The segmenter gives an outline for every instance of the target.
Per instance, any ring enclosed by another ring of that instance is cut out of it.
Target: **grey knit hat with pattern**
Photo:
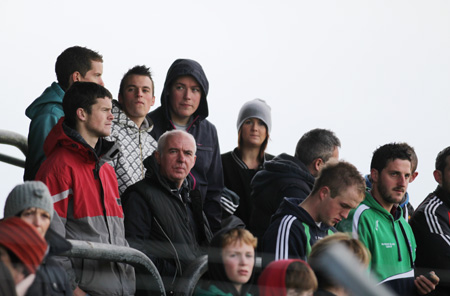
[[[263,100],[258,98],[247,102],[240,109],[237,121],[237,128],[238,132],[244,121],[250,118],[255,118],[259,119],[263,121],[267,127],[269,135],[271,131],[271,109],[269,105]]]
[[[53,201],[49,191],[47,187],[43,182],[39,181],[27,181],[22,184],[16,186],[10,193],[7,198],[4,209],[4,218],[6,218],[17,215],[23,211],[29,208],[39,208],[44,210],[50,214],[51,218],[53,218]]]

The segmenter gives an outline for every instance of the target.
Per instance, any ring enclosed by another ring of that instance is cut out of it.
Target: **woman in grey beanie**
[[[271,107],[263,100],[259,99],[255,99],[245,103],[240,109],[237,120],[238,140],[238,146],[232,151],[222,154],[222,162],[224,174],[224,181],[225,187],[235,192],[239,197],[239,205],[234,214],[241,219],[247,225],[249,225],[251,206],[250,196],[251,190],[250,183],[256,172],[260,170],[264,162],[273,158],[275,156],[265,153],[268,142],[271,129]],[[222,203],[224,217],[230,215],[232,211],[225,200]]]
[[[46,185],[40,181],[28,181],[23,184],[18,185],[12,190],[8,196],[5,204],[4,213],[5,218],[16,216],[20,217],[27,222],[33,225],[43,237],[44,237],[50,225],[53,214],[53,203],[48,189]]]
[[[9,194],[5,203],[4,214],[5,218],[16,216],[34,226],[41,235],[47,242],[49,249],[45,258],[40,267],[36,273],[36,277],[26,294],[35,296],[44,295],[73,295],[66,272],[57,260],[53,256],[71,249],[71,244],[64,238],[49,228],[53,215],[53,200],[47,187],[42,181],[26,181],[25,183],[17,185]]]

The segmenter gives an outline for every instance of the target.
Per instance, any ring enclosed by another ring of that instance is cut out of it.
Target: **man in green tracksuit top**
[[[405,143],[398,144],[392,143],[380,147],[374,152],[371,164],[371,177],[373,181],[372,189],[366,193],[365,199],[356,209],[351,211],[347,218],[338,224],[337,228],[341,231],[352,232],[353,236],[363,242],[370,251],[372,256],[370,264],[371,273],[378,279],[379,283],[388,286],[399,295],[424,295],[435,289],[435,284],[423,276],[414,277],[414,263],[416,256],[416,242],[411,228],[402,215],[402,209],[398,206],[407,189],[411,173],[411,156],[408,150],[410,146]]]

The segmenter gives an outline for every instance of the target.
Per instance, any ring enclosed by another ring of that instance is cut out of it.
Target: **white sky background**
[[[450,84],[450,1],[372,1],[360,0],[306,1],[300,0],[282,1],[116,1],[41,1],[1,0],[0,5],[0,85],[2,90],[0,128],[27,135],[30,120],[24,115],[25,108],[55,80],[54,65],[57,56],[66,48],[75,45],[86,46],[101,53],[104,58],[104,85],[116,96],[121,78],[128,69],[138,64],[150,66],[154,74],[156,103],[152,110],[158,106],[163,83],[169,66],[177,58],[193,58],[202,65],[210,82],[209,103],[210,121],[216,125],[219,135],[221,152],[232,150],[237,144],[236,120],[238,112],[243,103],[256,97],[264,99],[272,108],[273,127],[268,152],[276,155],[283,152],[293,154],[298,139],[306,132],[316,127],[332,129],[342,141],[341,158],[353,163],[364,174],[368,172],[373,151],[380,145],[394,141],[406,141],[415,148],[419,158],[419,177],[408,187],[415,208],[436,185],[432,173],[437,153],[450,144],[448,139]],[[11,189],[22,181],[23,169],[0,162],[0,217],[2,217],[4,201]],[[0,152],[23,158],[18,149],[0,144]]]

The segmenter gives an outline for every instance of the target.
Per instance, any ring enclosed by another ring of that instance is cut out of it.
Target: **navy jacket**
[[[256,237],[261,238],[268,227],[270,223],[271,216],[276,212],[284,197],[294,197],[298,199],[297,204],[306,198],[310,193],[313,187],[315,179],[310,173],[305,165],[298,159],[287,154],[283,153],[271,160],[264,163],[264,169],[257,172],[251,183],[252,190],[251,197],[253,207],[253,211],[251,215],[249,228]]]
[[[207,99],[209,84],[205,74],[200,64],[192,60],[184,59],[178,59],[172,65],[168,71],[161,97],[161,106],[147,115],[154,122],[154,127],[150,134],[157,140],[164,132],[176,128],[171,121],[169,95],[171,86],[175,79],[181,76],[189,75],[194,77],[200,85],[202,89],[202,97],[197,111],[192,115],[193,121],[187,129],[188,132],[194,136],[197,144],[197,157],[195,165],[191,172],[191,180],[193,189],[199,189],[203,200],[204,211],[207,217],[212,231],[215,232],[221,228],[221,219],[222,213],[220,201],[221,195],[224,185],[222,166],[217,131],[214,125],[205,119],[209,115]]]
[[[298,206],[297,198],[290,199],[286,197],[273,217],[270,225],[263,237],[262,241],[263,259],[263,266],[267,266],[267,264],[274,260],[291,259],[299,259],[306,260],[311,250],[312,245],[317,241],[328,235],[335,233],[337,231],[335,228],[322,223],[320,228],[306,210]]]

